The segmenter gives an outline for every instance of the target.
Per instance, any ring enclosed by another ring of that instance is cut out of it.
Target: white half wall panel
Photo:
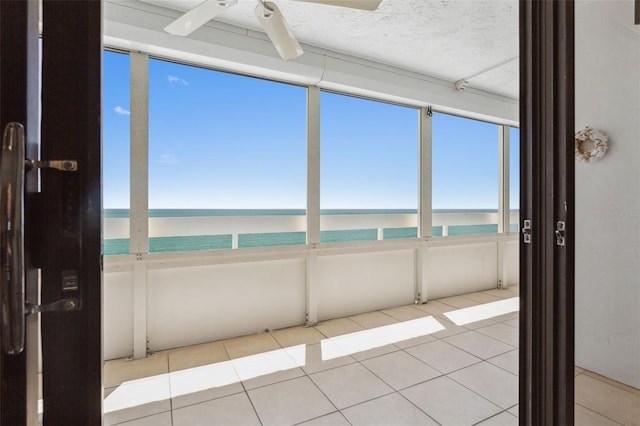
[[[303,324],[305,315],[305,268],[303,259],[272,261],[167,269],[149,269],[148,274],[148,331],[149,347],[152,351],[189,345],[261,332],[267,329],[274,329]]]
[[[104,274],[103,295],[103,331],[104,359],[111,359],[131,356],[133,352],[133,272],[113,272]]]
[[[491,289],[495,289],[497,285],[497,245],[494,241],[489,243],[434,247],[429,247],[425,257],[424,274],[428,290],[427,295],[429,300]]]
[[[519,275],[520,271],[519,264],[519,240],[509,241],[504,243],[503,263],[506,276],[505,278],[507,287],[514,287],[519,285]]]
[[[323,256],[318,258],[317,280],[318,308],[318,320],[325,320],[370,311],[409,304],[414,301],[415,278],[415,250],[402,250],[400,251],[367,253],[330,256]]]

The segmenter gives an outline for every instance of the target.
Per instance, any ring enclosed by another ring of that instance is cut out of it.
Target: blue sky
[[[305,88],[159,61],[151,59],[149,68],[149,208],[306,208],[306,93]],[[321,208],[418,208],[418,113],[416,109],[321,92]],[[497,125],[434,113],[433,125],[433,208],[497,208]],[[129,57],[121,54],[105,53],[104,70],[104,208],[129,208]],[[512,188],[512,198],[517,196],[517,188]],[[512,165],[512,171],[517,173],[517,165]]]

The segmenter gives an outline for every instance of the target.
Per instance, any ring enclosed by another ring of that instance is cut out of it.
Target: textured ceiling
[[[383,0],[378,10],[372,12],[289,0],[271,0],[279,6],[293,32],[300,42],[398,67],[454,82],[463,79],[468,80],[470,86],[514,98],[518,97],[518,4],[516,0]],[[215,20],[259,31],[261,28],[254,14],[257,2],[253,0],[239,0],[237,4],[215,18]],[[143,0],[147,2],[184,12],[199,4],[202,0]]]

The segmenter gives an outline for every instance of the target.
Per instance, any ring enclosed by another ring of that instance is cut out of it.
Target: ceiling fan
[[[258,2],[255,12],[257,18],[281,57],[286,60],[293,59],[300,56],[303,51],[276,4],[263,0],[257,0]],[[187,36],[209,21],[237,3],[237,0],[206,0],[186,13],[163,29],[167,32],[174,35]],[[297,1],[329,5],[371,11],[376,10],[382,0],[294,0]]]

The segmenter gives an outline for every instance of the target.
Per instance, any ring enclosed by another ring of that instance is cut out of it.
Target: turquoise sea
[[[180,237],[157,237],[149,239],[149,252],[197,251],[204,250],[230,249],[232,245],[232,235],[219,235],[188,236]],[[150,209],[149,217],[191,217],[214,216],[254,216],[277,215],[305,215],[305,209],[261,209],[257,210],[231,209]],[[238,236],[238,248],[293,245],[302,245],[306,243],[306,232],[283,232],[281,233],[244,234]],[[330,231],[321,231],[321,243],[338,242],[377,240],[377,229],[360,229],[358,230]],[[416,210],[406,209],[393,209],[339,210],[322,210],[321,215],[374,214],[416,214]],[[461,235],[497,233],[497,223],[488,225],[471,225],[449,226],[448,235]],[[105,255],[129,254],[129,239],[110,239],[103,241],[103,251]],[[384,228],[384,239],[417,238],[417,227],[409,228]],[[104,218],[129,218],[129,209],[104,209]],[[433,213],[495,213],[496,210],[437,210]],[[442,236],[442,227],[433,227],[432,232],[433,236]],[[511,224],[512,230],[517,230],[517,224]]]

